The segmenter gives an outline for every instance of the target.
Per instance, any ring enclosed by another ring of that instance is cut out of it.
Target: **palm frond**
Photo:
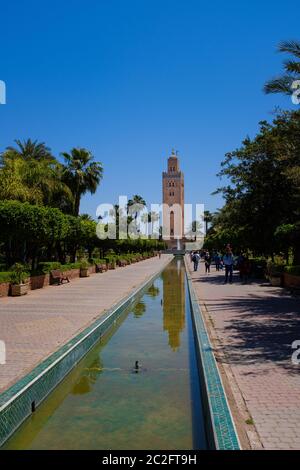
[[[289,60],[284,62],[284,67],[287,72],[290,73],[298,74],[299,76],[298,78],[300,79],[300,62],[298,62],[291,60]]]
[[[281,76],[283,77],[278,77],[271,80],[267,82],[264,86],[264,91],[266,94],[275,93],[283,93],[288,95],[292,95],[292,91],[291,86],[294,80],[292,77],[288,76]]]
[[[278,48],[279,52],[289,53],[293,55],[298,58],[300,58],[300,42],[295,40],[291,40],[289,41],[283,41],[279,43]]]

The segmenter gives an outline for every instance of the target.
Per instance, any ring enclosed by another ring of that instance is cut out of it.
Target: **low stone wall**
[[[42,274],[44,275],[35,276],[31,277],[29,282],[29,286],[30,290],[33,290],[42,288],[49,285],[50,283],[50,275],[48,274]]]
[[[8,282],[4,282],[6,283],[0,283],[0,296],[3,297],[7,296],[9,295],[10,287],[10,283]]]
[[[95,274],[96,272],[96,266],[94,265],[92,266],[90,266],[89,269],[89,274]]]
[[[284,287],[291,288],[300,288],[300,276],[296,276],[288,273],[284,273],[283,277],[283,281]]]
[[[70,280],[72,279],[79,278],[80,276],[80,269],[70,269],[72,270],[63,271],[64,276],[67,276]]]

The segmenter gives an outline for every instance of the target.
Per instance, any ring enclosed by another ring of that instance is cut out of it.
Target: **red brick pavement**
[[[211,274],[205,276],[203,264],[201,264],[198,272],[192,274],[194,288],[198,297],[205,305],[211,319],[225,355],[223,360],[228,364],[253,420],[264,449],[300,449],[300,365],[294,365],[291,360],[293,350],[291,346],[294,340],[300,340],[300,298],[293,297],[283,289],[269,286],[267,282],[252,282],[246,285],[240,283],[236,273],[233,285],[223,285],[224,274],[215,272],[214,265],[211,269]]]

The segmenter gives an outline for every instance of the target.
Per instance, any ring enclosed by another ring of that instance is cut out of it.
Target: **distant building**
[[[182,241],[184,238],[184,176],[179,167],[179,161],[173,149],[171,156],[168,159],[168,167],[167,172],[163,172],[162,176],[163,194],[163,198],[162,231],[164,240],[167,242],[169,248],[182,248]]]

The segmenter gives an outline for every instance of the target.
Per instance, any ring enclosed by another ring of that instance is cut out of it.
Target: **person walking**
[[[218,252],[215,255],[214,259],[216,268],[216,271],[220,271],[221,263],[221,258]]]
[[[196,272],[198,270],[198,266],[200,258],[200,256],[198,252],[194,252],[192,260],[194,264],[194,271]]]
[[[242,283],[245,284],[248,282],[249,276],[251,272],[251,264],[248,257],[247,256],[243,256],[243,259],[239,267],[240,274],[240,278]]]
[[[208,275],[210,273],[211,257],[209,251],[206,251],[204,258],[205,264],[205,271]]]
[[[233,269],[234,259],[232,251],[230,245],[227,245],[225,254],[223,257],[223,261],[225,268],[225,282],[223,283],[227,284],[228,280],[228,276],[229,278],[229,283],[232,284],[233,280]]]

